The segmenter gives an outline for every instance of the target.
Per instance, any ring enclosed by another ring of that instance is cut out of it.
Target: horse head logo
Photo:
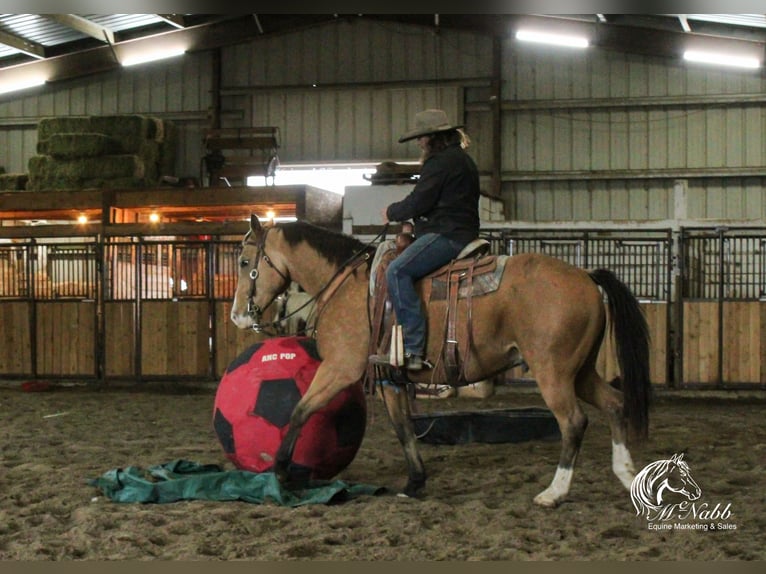
[[[694,501],[700,498],[701,490],[692,477],[689,466],[683,459],[683,453],[673,455],[670,459],[656,461],[648,465],[636,475],[631,485],[631,498],[636,511],[636,515],[645,515],[650,519],[660,516],[665,508],[671,505],[667,502],[663,502],[667,494],[674,493],[683,497],[688,501]]]

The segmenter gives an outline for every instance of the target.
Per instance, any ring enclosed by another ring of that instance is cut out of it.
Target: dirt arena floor
[[[145,467],[177,459],[219,464],[232,470],[211,425],[215,388],[124,387],[101,390],[83,386],[55,387],[43,392],[25,392],[15,385],[0,386],[0,560],[358,560],[389,561],[434,560],[757,560],[766,559],[766,437],[765,398],[757,395],[737,399],[660,394],[651,415],[651,442],[632,451],[638,470],[654,461],[683,452],[708,508],[730,509],[725,519],[696,519],[700,529],[653,530],[635,511],[630,495],[610,471],[610,439],[604,417],[586,406],[590,421],[568,500],[556,509],[538,508],[531,499],[551,481],[559,453],[558,441],[446,446],[423,444],[421,449],[430,477],[423,500],[394,496],[405,481],[405,460],[379,400],[372,400],[366,436],[355,459],[340,476],[344,481],[387,487],[387,493],[361,496],[339,504],[318,504],[290,508],[267,503],[188,501],[163,504],[115,503],[87,482],[111,469],[132,466]],[[543,406],[537,392],[502,386],[491,399],[417,400],[418,412]]]

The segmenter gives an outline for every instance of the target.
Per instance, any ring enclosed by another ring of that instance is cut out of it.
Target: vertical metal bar
[[[673,300],[672,279],[674,270],[673,261],[673,242],[672,229],[665,232],[664,246],[665,244],[663,261],[665,272],[665,293],[666,315],[665,342],[666,353],[665,374],[668,388],[673,388],[677,385],[673,370],[675,362],[674,359],[674,342],[671,335],[673,311],[672,304]],[[675,325],[675,330],[679,330],[679,325]],[[676,299],[680,298],[677,293]]]
[[[97,375],[99,382],[104,386],[107,382],[106,376],[108,360],[106,350],[106,299],[105,286],[107,279],[107,271],[110,267],[107,261],[108,255],[107,251],[106,238],[102,232],[96,236],[96,259],[97,264],[96,271],[96,302],[97,322],[96,363]]]
[[[35,239],[31,239],[27,260],[28,295],[30,304],[30,325],[31,369],[33,378],[38,378],[38,358],[37,313],[36,288],[34,277],[34,267],[38,255],[37,251],[38,247]]]
[[[134,359],[134,372],[137,379],[141,382],[142,376],[142,364],[141,357],[142,353],[141,338],[142,305],[143,299],[142,287],[144,274],[143,270],[144,262],[144,245],[143,238],[138,237],[136,242],[131,244],[135,246],[136,254],[135,285],[134,318],[134,348],[135,352]]]
[[[690,247],[688,235],[685,229],[681,228],[678,234],[675,250],[675,265],[671,277],[676,279],[672,285],[675,296],[675,303],[673,311],[675,318],[675,339],[672,350],[674,363],[673,387],[682,387],[686,384],[683,358],[684,354],[684,305],[686,289],[685,285],[689,280],[689,267],[685,264],[689,256]]]
[[[717,388],[723,387],[723,345],[724,327],[723,323],[724,315],[724,290],[725,270],[724,237],[725,229],[718,229],[719,261],[718,294],[717,293],[718,305],[718,336],[717,349],[718,361]]]
[[[211,236],[210,239],[201,244],[204,251],[205,292],[208,303],[209,354],[208,375],[211,379],[216,377],[217,349],[216,326],[217,317],[216,310],[216,305],[214,289],[214,261],[213,250],[217,236]]]

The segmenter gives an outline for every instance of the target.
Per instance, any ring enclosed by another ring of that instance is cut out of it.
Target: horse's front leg
[[[427,478],[424,465],[418,449],[417,439],[411,417],[409,397],[405,386],[392,383],[388,381],[384,381],[379,385],[389,418],[395,430],[397,436],[403,448],[408,468],[408,481],[403,494],[414,498],[425,485]]]
[[[292,412],[288,429],[276,453],[273,470],[281,484],[300,485],[307,480],[309,476],[298,476],[291,467],[292,456],[301,430],[311,415],[325,406],[340,392],[358,381],[360,377],[354,378],[333,373],[333,369],[327,366],[332,361],[324,361],[317,371],[311,384]],[[348,368],[349,372],[354,370]]]

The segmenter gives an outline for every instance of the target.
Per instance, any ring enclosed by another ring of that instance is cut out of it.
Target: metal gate
[[[766,239],[766,229],[740,228],[696,229],[682,229],[680,241],[682,255],[681,282],[681,294],[678,312],[678,340],[681,382],[684,386],[708,388],[753,388],[766,386]]]
[[[103,365],[106,379],[125,378],[133,380],[211,380],[220,377],[229,363],[245,348],[261,338],[254,333],[240,330],[228,319],[237,279],[237,263],[240,241],[211,237],[180,239],[132,237],[108,237],[104,250],[104,348]]]
[[[41,378],[96,378],[99,372],[97,358],[98,276],[99,248],[96,238],[83,237],[65,241],[45,238],[24,240],[14,243],[0,245],[0,320],[3,335],[0,344],[0,372],[3,376]]]

